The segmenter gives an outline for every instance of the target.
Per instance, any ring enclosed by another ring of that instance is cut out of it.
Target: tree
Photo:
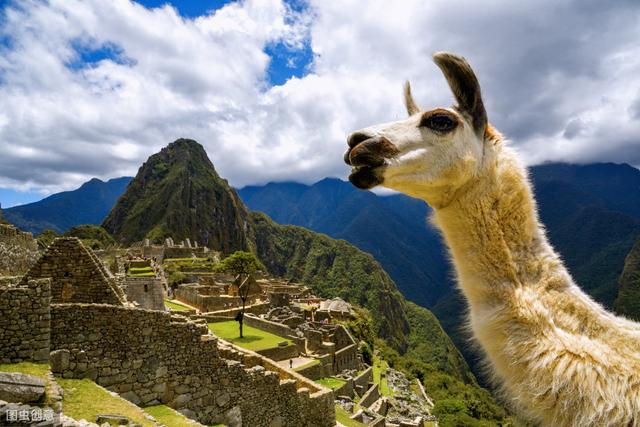
[[[257,259],[253,253],[241,251],[236,251],[223,260],[218,267],[219,270],[236,275],[248,275],[253,273],[257,270],[263,268],[262,264]]]
[[[37,236],[37,240],[38,244],[42,249],[46,249],[56,238],[61,236],[58,233],[53,230],[49,229],[45,229]]]
[[[76,237],[82,240],[84,244],[94,250],[101,249],[106,249],[116,245],[116,243],[112,236],[103,228],[99,226],[90,224],[85,224],[76,226],[68,230],[64,234],[65,237]]]
[[[243,321],[246,304],[249,294],[252,282],[249,276],[257,270],[263,268],[262,264],[252,253],[241,251],[236,251],[222,261],[218,268],[219,270],[231,273],[237,276],[238,290],[238,294],[242,302],[242,306],[241,310],[236,316],[235,320],[239,322],[239,330],[240,338],[243,338]]]

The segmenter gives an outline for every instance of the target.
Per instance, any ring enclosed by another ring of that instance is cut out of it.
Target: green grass
[[[385,372],[388,367],[388,363],[384,360],[374,357],[373,371],[374,383],[379,384],[381,396],[392,396],[393,394],[388,385],[386,377],[382,377],[382,373]]]
[[[151,272],[135,273],[131,273],[131,272],[127,275],[130,277],[155,277],[155,274],[152,270]]]
[[[303,365],[299,366],[293,369],[296,371],[296,372],[319,364],[321,362],[317,359],[315,359]]]
[[[239,327],[237,321],[223,321],[225,322],[209,323],[208,326],[210,331],[216,335],[241,347],[255,351],[262,350],[270,348],[277,347],[279,342],[286,341],[292,346],[292,341],[287,339],[252,327],[245,324],[243,327],[243,338],[239,338]]]
[[[130,267],[128,271],[132,273],[140,273],[153,271],[153,268],[149,266],[145,266],[147,267]]]
[[[315,380],[315,382],[323,386],[332,390],[338,389],[339,388],[346,384],[346,381],[340,379],[327,377],[326,378],[322,378],[317,380]]]
[[[365,425],[357,421],[350,419],[351,414],[338,405],[335,405],[336,416],[336,420],[345,426],[350,427],[365,427]]]
[[[56,380],[64,391],[64,396],[62,404],[64,414],[78,420],[83,419],[94,423],[98,414],[116,414],[125,416],[144,427],[155,427],[155,423],[145,418],[144,411],[126,400],[112,395],[88,379],[65,379],[57,377]]]
[[[178,262],[190,261],[203,262],[208,261],[208,258],[165,258],[163,263]]]
[[[133,268],[129,268],[128,273],[127,273],[129,277],[155,277],[155,273],[152,267],[131,267]]]
[[[167,299],[165,299],[164,302],[165,306],[173,311],[183,311],[190,310],[192,309],[188,307],[179,303],[177,303]]]
[[[47,380],[47,373],[49,372],[50,368],[48,364],[44,364],[29,362],[19,362],[21,363],[9,364],[0,364],[0,372],[17,372],[36,376],[43,379]]]
[[[157,405],[144,408],[144,411],[151,415],[159,422],[167,426],[176,427],[192,427],[198,424],[165,405]]]

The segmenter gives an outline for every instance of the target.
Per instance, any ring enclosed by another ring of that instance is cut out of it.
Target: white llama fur
[[[444,73],[458,103],[454,108],[421,111],[413,99],[408,84],[405,89],[405,101],[410,117],[405,120],[363,129],[351,135],[346,161],[357,166],[350,178],[360,189],[381,185],[423,200],[435,209],[431,220],[441,230],[453,260],[460,287],[469,305],[469,321],[474,337],[482,347],[494,375],[501,383],[505,394],[524,415],[546,426],[640,426],[640,324],[615,316],[596,303],[575,284],[559,256],[550,245],[540,222],[526,171],[501,135],[488,124],[477,80],[465,59],[446,53],[436,53],[433,58]],[[427,118],[435,114],[457,120],[457,126],[451,131],[434,130]],[[386,145],[378,162],[368,163],[381,143]],[[358,158],[366,150],[369,157]]]

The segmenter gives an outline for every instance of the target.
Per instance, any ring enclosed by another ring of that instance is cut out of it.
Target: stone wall
[[[295,336],[295,332],[287,326],[279,323],[274,322],[251,315],[246,315],[244,319],[245,324],[270,333],[283,337]]]
[[[334,359],[334,368],[336,373],[340,372],[347,369],[358,369],[360,365],[360,361],[358,357],[357,346],[355,343],[340,350],[335,352]]]
[[[347,396],[353,398],[354,396],[354,383],[353,379],[350,378],[346,380],[345,384],[338,388],[334,390],[335,397],[340,396]]]
[[[242,303],[241,299],[237,297],[214,295],[204,295],[200,293],[200,289],[205,289],[206,286],[195,284],[186,284],[178,287],[174,292],[174,298],[196,308],[202,312],[210,312],[222,310],[226,310],[241,307]],[[248,297],[246,304],[251,305],[255,304],[259,297],[258,295]]]
[[[294,344],[290,344],[286,346],[279,346],[261,350],[256,352],[260,354],[275,361],[279,361],[291,359],[297,357],[299,353],[298,347]]]
[[[46,361],[49,355],[50,345],[50,298],[50,279],[30,280],[23,283],[17,283],[19,278],[0,278],[0,363],[16,363],[22,361]]]
[[[361,374],[354,378],[354,384],[361,387],[368,388],[369,384],[374,382],[373,373],[373,369],[374,368],[370,367],[363,372]]]
[[[298,369],[297,372],[306,377],[312,380],[316,380],[321,378],[333,376],[330,360],[326,360],[331,357],[329,355],[325,355],[320,359],[318,363],[302,369]]]
[[[164,249],[164,258],[190,258],[194,256],[199,257],[206,257],[210,255],[208,252],[207,248],[201,246],[196,248],[192,247],[168,247]]]
[[[367,392],[363,395],[359,403],[362,408],[367,408],[373,404],[377,400],[380,398],[380,392],[378,383],[373,385],[373,386],[369,388]]]
[[[22,275],[34,264],[38,257],[38,252],[37,243],[33,238],[32,234],[23,232],[13,226],[6,224],[0,224],[0,276],[5,276]]]
[[[243,364],[221,358],[216,337],[209,334],[205,322],[192,322],[184,317],[169,313],[103,304],[60,304],[52,306],[52,324],[51,347],[54,351],[51,359],[52,369],[66,377],[87,377],[130,400],[141,405],[164,403],[207,424],[222,422],[229,426],[307,426],[328,427],[336,424],[332,393],[321,388],[299,387],[297,382],[284,377],[274,368],[275,362]]]
[[[85,247],[78,238],[58,238],[50,245],[46,251],[24,277],[23,281],[42,278],[51,278],[51,295],[53,303],[67,302],[90,303],[104,303],[122,305],[126,300],[124,293],[112,275],[97,258],[91,249]]]
[[[129,302],[134,302],[138,303],[139,307],[152,310],[165,310],[164,301],[164,288],[162,279],[157,278],[127,277],[124,283],[126,295]]]
[[[337,325],[334,331],[331,335],[331,342],[335,343],[336,347],[335,346],[336,350],[340,350],[355,343],[355,340],[351,336],[347,330],[343,325]]]

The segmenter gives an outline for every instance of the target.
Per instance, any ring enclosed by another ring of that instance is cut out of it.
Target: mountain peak
[[[180,240],[188,238],[192,241],[226,253],[248,248],[248,240],[243,226],[247,220],[248,212],[233,189],[217,174],[202,145],[193,140],[184,138],[176,140],[149,157],[105,220],[103,225],[118,241],[129,243],[149,238],[154,241],[161,241],[168,236]]]

